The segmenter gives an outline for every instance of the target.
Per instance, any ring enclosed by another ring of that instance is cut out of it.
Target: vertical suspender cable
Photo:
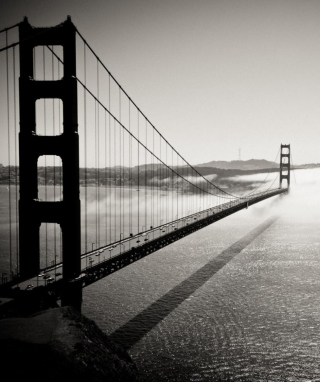
[[[177,178],[176,183],[176,187],[177,191],[176,195],[177,201],[177,212],[176,219],[178,219],[179,215],[179,205],[178,190],[178,181],[179,183],[178,173],[179,169],[178,164],[178,160],[179,156],[177,154],[177,171],[176,171],[177,173],[176,180]]]
[[[160,226],[162,223],[162,211],[161,194],[161,190],[162,174],[162,170],[163,168],[161,163],[160,162],[160,167],[159,184],[159,210]],[[159,141],[160,147],[160,157],[159,155],[160,160],[162,160],[161,155],[161,135],[160,137],[160,143]]]
[[[85,160],[84,167],[84,172],[85,202],[85,253],[89,252],[88,251],[88,194],[87,173],[87,108],[86,95],[86,91],[84,88],[84,162]],[[84,43],[84,81],[86,87],[87,78],[86,73],[86,46]],[[86,258],[86,268],[87,266],[87,256]]]
[[[107,227],[107,185],[107,114],[106,110],[104,114],[105,126],[105,140],[104,144],[105,160],[104,179],[104,183],[105,191],[104,195],[105,199],[105,208],[104,217],[105,225],[104,223],[105,237],[105,243],[103,244],[107,245],[108,243],[108,237],[107,232],[108,234]]]
[[[109,212],[108,210],[109,216],[109,242],[111,243],[112,241],[111,236],[112,232],[111,228],[112,224],[112,213],[111,209],[112,203],[111,205],[112,191],[112,184],[111,163],[111,116],[109,113],[109,149],[108,147],[109,153]],[[111,78],[109,73],[108,82],[108,93],[109,111],[111,114],[111,97],[110,82]],[[110,253],[111,255],[111,250]]]
[[[129,232],[130,236],[132,232],[132,137],[133,136],[129,135]],[[131,100],[129,98],[129,131],[131,134],[131,107],[130,109],[131,104]]]
[[[181,193],[180,200],[180,213],[181,219],[184,215],[183,214],[183,181],[181,182],[179,178],[179,181],[181,185],[180,187],[179,185],[179,196]],[[179,166],[181,166],[180,171],[180,172],[183,177],[184,173],[183,171],[183,167],[184,166],[180,165],[180,159],[179,161]]]
[[[97,187],[98,180],[98,176],[97,169],[98,171],[97,160],[97,102],[98,101],[94,100],[95,130],[95,146],[94,144],[95,152],[95,201],[95,243],[97,248],[98,242],[98,185]]]
[[[160,218],[159,201],[159,173],[160,167],[160,163],[158,160],[157,165],[157,170],[156,168],[157,177],[157,225],[158,227],[161,223]],[[160,156],[159,157],[160,159]]]
[[[116,187],[117,183],[117,176],[116,157],[116,121],[114,118],[114,147],[113,145],[114,153],[114,182],[115,186],[114,193],[114,229],[116,233],[117,215],[117,204],[116,206],[117,197],[116,193],[117,189]],[[116,241],[116,234],[114,233],[113,237],[113,241]]]
[[[99,136],[98,115],[98,111],[99,105],[97,101],[95,99],[95,208],[95,214],[96,212],[95,221],[95,247],[98,248],[99,246],[98,240],[99,234],[99,229],[98,231],[99,223],[98,225],[99,215],[99,168],[98,164],[99,148]],[[96,77],[97,93],[98,91],[98,63],[97,61]]]
[[[174,174],[172,170],[170,175],[171,181],[171,221],[175,220],[174,219],[174,199],[175,195],[174,188]],[[172,149],[171,150],[171,166],[173,170],[174,168],[174,153]]]
[[[54,198],[54,202],[56,202],[56,170],[55,155],[53,158],[53,188]],[[54,239],[53,237],[54,243],[54,264],[56,264],[56,249],[57,251],[56,244],[56,224],[54,224]],[[55,137],[55,101],[56,100],[52,99],[53,120],[53,134]],[[52,81],[54,81],[54,56],[52,53]],[[51,49],[54,54],[54,46],[52,46]]]
[[[122,215],[123,213],[122,220],[122,227],[121,232],[123,233],[123,237],[125,234],[125,202],[124,204],[125,198],[125,188],[124,190],[125,182],[125,158],[124,154],[125,146],[125,131],[122,127],[121,131],[122,129],[122,189],[121,187],[122,193]],[[121,89],[120,87],[120,118],[121,116]],[[121,123],[121,118],[120,121]]]
[[[190,203],[190,197],[189,193],[190,194],[189,190],[190,188],[188,184],[186,184],[187,198],[187,204],[186,215],[189,215]],[[189,179],[189,165],[187,168],[187,179]],[[187,219],[187,223],[188,225],[188,221]]]
[[[119,86],[119,122],[120,120],[119,129],[119,164],[120,162],[119,171],[119,180],[120,188],[119,192],[120,202],[120,217],[119,215],[120,220],[119,229],[120,238],[121,240],[122,226],[123,222],[122,215],[122,201],[123,177],[122,170],[123,166],[122,159],[122,134],[123,130],[121,127],[121,89]],[[120,254],[122,251],[122,247],[120,243]],[[118,238],[118,236],[116,236],[116,241]]]
[[[295,171],[294,167],[293,160],[291,152],[291,149],[290,151],[290,155],[292,166],[292,171],[294,175],[295,183],[296,185],[297,183],[295,175]]]
[[[16,64],[15,53],[15,47],[13,47],[13,87],[14,95],[13,93],[14,101],[14,136],[15,164],[15,199],[16,221],[16,225],[15,223],[16,229],[16,273],[18,273],[19,267],[19,234],[18,225],[19,221],[18,212],[18,161],[17,138],[17,114],[16,102],[17,104],[16,97],[16,72],[15,68]]]
[[[138,110],[138,224],[137,231],[139,234],[140,230],[140,146],[139,139],[140,141],[139,132],[139,108]]]
[[[147,175],[148,171],[147,164],[147,151],[145,148],[145,230],[149,229],[148,228],[147,223],[147,214],[148,210],[147,201]],[[147,148],[147,120],[144,121],[146,122],[145,129],[146,146]]]
[[[154,194],[154,189],[155,183],[154,181],[155,177],[154,160],[154,154],[152,157],[152,227],[154,227],[155,226],[154,221],[155,216],[155,212],[154,199],[155,201]],[[153,144],[153,154],[154,152],[154,128],[153,130],[152,140]]]
[[[169,201],[169,193],[168,188],[165,187],[166,193],[166,223],[170,222],[169,221],[168,217]],[[167,180],[169,175],[168,172],[168,144],[166,144],[166,160],[165,162],[167,166],[166,165],[165,172],[165,181]],[[164,186],[166,185],[164,182]]]
[[[10,155],[11,144],[10,139],[10,108],[9,101],[10,103],[9,78],[9,63],[8,50],[6,50],[6,64],[7,86],[7,112],[8,134],[8,177],[9,205],[9,243],[10,265],[10,274],[12,278],[12,232],[11,209],[11,175],[10,170],[11,172],[10,166],[11,168]],[[6,31],[6,46],[8,46],[8,31]]]
[[[97,211],[97,224],[98,222],[97,230],[98,228],[97,237],[97,241],[96,248],[100,248],[100,136],[99,132],[100,128],[99,109],[99,104],[97,101],[97,191],[98,195],[97,206],[98,206]],[[99,63],[97,60],[97,97],[99,101]]]

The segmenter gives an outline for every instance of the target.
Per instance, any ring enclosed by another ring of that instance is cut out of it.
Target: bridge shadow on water
[[[245,236],[236,242],[194,273],[189,277],[157,300],[125,324],[113,332],[110,336],[111,340],[115,341],[128,350],[168,315],[185,300],[239,253],[262,233],[276,221],[279,217],[271,217],[250,232]]]

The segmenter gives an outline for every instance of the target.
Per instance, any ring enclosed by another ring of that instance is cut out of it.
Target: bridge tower
[[[280,188],[282,188],[282,183],[283,179],[287,179],[287,186],[289,189],[290,185],[290,144],[286,145],[285,144],[281,144],[280,161]]]
[[[58,223],[61,227],[62,235],[63,269],[63,284],[61,296],[62,305],[71,305],[80,311],[82,296],[82,289],[74,280],[80,273],[81,266],[80,261],[81,248],[80,243],[80,209],[79,186],[79,149],[76,70],[76,30],[69,17],[65,22],[55,27],[47,28],[35,28],[31,26],[26,17],[19,27],[20,51],[20,72],[19,85],[20,121],[19,144],[20,168],[19,230],[20,252],[20,275],[25,278],[37,275],[40,265],[40,247],[39,240],[41,223]],[[62,184],[63,190],[63,201],[39,201],[38,190],[37,162],[41,155],[56,155],[61,158],[63,174]],[[55,45],[62,46],[64,63],[63,76],[61,80],[51,81],[34,80],[34,58],[33,51],[36,46],[52,46]],[[37,99],[55,98],[61,99],[63,106],[63,131],[61,135],[51,136],[41,136],[37,134],[36,107]]]

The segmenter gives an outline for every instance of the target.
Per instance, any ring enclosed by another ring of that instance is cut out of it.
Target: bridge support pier
[[[38,274],[40,266],[39,230],[41,223],[56,223],[61,226],[62,234],[63,280],[62,305],[73,305],[77,310],[81,310],[82,292],[81,284],[75,281],[81,270],[80,211],[79,186],[79,149],[77,91],[76,68],[76,30],[69,17],[66,22],[52,28],[35,28],[31,26],[26,18],[19,26],[20,49],[20,76],[19,80],[20,122],[19,145],[20,169],[19,231],[20,251],[20,274],[23,278],[32,277]],[[63,200],[59,202],[38,201],[38,188],[37,162],[41,155],[58,155],[62,161],[63,177],[62,181],[63,195]],[[34,58],[33,51],[36,46],[42,46],[46,47],[56,45],[63,46],[63,77],[59,80],[34,80]],[[61,99],[63,106],[63,131],[61,135],[53,136],[41,136],[37,135],[36,104],[37,99]]]

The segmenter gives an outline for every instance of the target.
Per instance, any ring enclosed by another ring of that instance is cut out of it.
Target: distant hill
[[[294,165],[294,168],[297,169],[309,169],[318,168],[320,167],[320,163],[310,163],[310,164]]]
[[[249,159],[251,160],[244,161],[240,160],[230,161],[213,161],[206,163],[196,165],[196,167],[211,167],[223,169],[249,170],[257,170],[269,168],[278,168],[280,164],[262,159],[258,160],[259,159]]]

